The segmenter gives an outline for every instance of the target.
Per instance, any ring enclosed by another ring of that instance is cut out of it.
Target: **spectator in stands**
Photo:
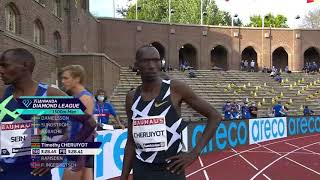
[[[270,69],[264,66],[262,70],[263,73],[268,73],[269,70]]]
[[[250,119],[251,117],[250,111],[249,107],[248,102],[244,102],[244,104],[241,108],[242,118],[245,119]]]
[[[231,119],[232,115],[231,113],[233,113],[231,111],[232,109],[230,101],[227,101],[225,105],[224,105],[222,110],[224,114],[224,119],[226,120]]]
[[[257,118],[258,110],[257,106],[256,105],[254,101],[250,107],[249,107],[251,118]]]
[[[98,130],[102,130],[103,124],[107,124],[109,123],[109,119],[110,113],[115,118],[120,128],[124,129],[125,127],[120,121],[119,117],[110,102],[107,101],[107,96],[105,95],[105,91],[101,89],[99,89],[96,94],[95,99],[96,97],[96,101],[94,111],[94,117],[96,117],[97,122],[99,125]]]
[[[196,76],[195,70],[191,67],[192,68],[189,68],[188,72],[189,70],[188,74],[189,72],[189,78],[195,78]]]
[[[303,112],[305,117],[306,116],[310,116],[314,114],[314,111],[308,108],[308,106],[305,106]]]
[[[166,69],[165,66],[166,68],[165,64],[166,64],[164,59],[162,59],[161,62],[161,71],[166,72]]]
[[[250,63],[250,71],[253,72],[255,71],[255,61],[253,59]]]
[[[278,104],[274,105],[273,110],[274,117],[283,117],[284,112],[286,112],[286,111],[280,101],[278,101]]]
[[[249,64],[247,60],[245,60],[244,65],[244,70],[247,71],[248,71]]]
[[[245,70],[244,69],[244,60],[241,60],[240,65],[241,71]]]
[[[234,108],[236,108],[239,112],[241,110],[241,106],[235,101],[233,103]]]
[[[282,78],[278,73],[275,77],[275,80],[280,83],[282,82]]]
[[[285,72],[287,73],[291,73],[291,72],[288,67],[287,65],[285,68]]]
[[[240,117],[240,112],[239,114],[240,108],[238,108],[239,105],[235,102],[234,101],[231,105],[232,118],[230,119],[239,119]]]

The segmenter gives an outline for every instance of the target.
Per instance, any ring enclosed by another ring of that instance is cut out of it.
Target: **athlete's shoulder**
[[[49,85],[47,92],[47,96],[68,96],[68,95],[59,89],[54,87],[50,87]]]
[[[171,89],[172,90],[176,91],[178,92],[186,90],[185,88],[189,89],[190,88],[185,82],[175,79],[171,80],[170,79]]]

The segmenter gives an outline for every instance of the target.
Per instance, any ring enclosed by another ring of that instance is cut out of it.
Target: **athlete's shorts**
[[[0,173],[0,179],[3,180],[46,180],[52,180],[52,178],[51,171],[49,171],[45,174],[41,176],[36,176],[29,174],[31,173],[33,169],[30,165],[30,162],[20,163],[6,163],[0,162],[0,167],[5,171],[1,172]]]
[[[179,174],[179,175],[171,173],[171,172],[166,169],[169,164],[152,164],[143,162],[135,158],[133,165],[133,180],[186,180],[185,173]]]

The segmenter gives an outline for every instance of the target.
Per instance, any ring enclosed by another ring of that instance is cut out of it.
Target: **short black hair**
[[[32,53],[27,50],[28,49],[20,48],[14,48],[12,49],[8,49],[3,52],[0,57],[0,61],[4,61],[7,54],[11,54],[9,55],[16,60],[22,60],[26,62],[26,61],[32,64],[31,65],[30,69],[32,73],[33,70],[35,65],[35,59]]]
[[[157,51],[159,54],[159,51],[151,44],[146,44],[148,45],[144,45],[137,50],[136,55],[136,60],[140,59],[141,58],[143,54],[143,50],[147,48],[153,49]]]

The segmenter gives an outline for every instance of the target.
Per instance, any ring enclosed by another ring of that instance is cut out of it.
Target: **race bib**
[[[16,157],[20,156],[29,155],[31,154],[31,139],[32,121],[27,120],[29,121],[22,121],[0,122],[0,141],[1,157]]]
[[[133,136],[136,146],[136,148],[141,149],[141,150],[146,152],[159,151],[167,150],[168,149],[167,142],[167,137],[166,124],[165,117],[163,116],[148,116],[150,117],[137,118],[133,118]]]

